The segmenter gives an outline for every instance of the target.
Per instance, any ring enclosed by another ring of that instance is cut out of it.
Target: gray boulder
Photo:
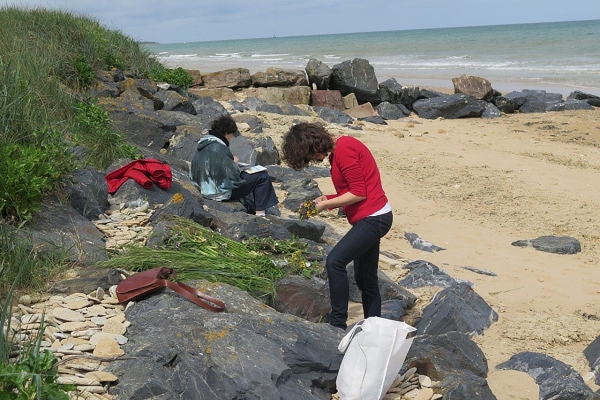
[[[126,311],[127,320],[131,322],[127,335],[129,340],[122,348],[129,357],[110,364],[108,370],[119,377],[118,384],[110,389],[117,398],[139,400],[151,398],[222,399],[226,398],[303,399],[329,399],[335,390],[335,379],[343,356],[336,350],[343,333],[325,324],[315,324],[290,315],[278,313],[247,294],[227,285],[212,285],[209,295],[226,300],[227,312],[213,313],[196,305],[174,292],[167,290],[138,302]]]
[[[470,334],[481,334],[494,322],[498,320],[498,315],[467,283],[458,283],[443,290],[435,295],[428,306],[426,306],[421,317],[415,325],[418,334],[440,334],[455,331]]]
[[[330,67],[319,60],[312,58],[310,58],[305,68],[308,78],[309,85],[315,85],[318,90],[326,90],[329,88],[329,84],[331,77],[332,71]]]
[[[549,235],[547,236],[543,236],[530,240],[519,240],[510,244],[519,247],[533,247],[537,250],[551,253],[562,254],[575,254],[581,251],[581,244],[577,239],[566,236],[553,236]]]
[[[441,117],[447,119],[452,119],[474,117],[481,117],[486,107],[486,102],[482,100],[478,100],[473,97],[462,94],[455,94],[429,99],[424,99],[418,100],[412,104],[412,108],[421,118],[430,119],[435,119]]]
[[[502,370],[514,370],[524,372],[530,375],[539,386],[539,400],[567,399],[572,400],[584,400],[593,394],[592,390],[587,386],[580,375],[570,366],[547,355],[533,352],[522,352],[513,356],[507,361],[498,365],[495,369]]]
[[[87,168],[74,171],[72,180],[66,181],[65,186],[65,193],[69,204],[84,217],[90,220],[96,219],[109,207],[108,196],[108,186],[104,174],[91,167],[85,167]]]
[[[369,102],[376,104],[380,102],[377,80],[374,69],[367,59],[355,58],[332,66],[332,73],[329,88],[339,90],[343,96],[354,93],[360,105],[361,104]]]

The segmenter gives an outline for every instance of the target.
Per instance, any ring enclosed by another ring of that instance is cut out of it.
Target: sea
[[[600,96],[600,20],[580,21],[503,25],[352,33],[212,41],[201,41],[178,43],[153,43],[142,44],[166,66],[196,69],[204,73],[233,68],[247,68],[252,74],[273,67],[303,70],[310,58],[319,60],[331,67],[344,61],[359,57],[368,60],[373,67],[378,81],[394,78],[402,85],[444,89],[453,88],[452,79],[463,74],[482,77],[490,81],[494,89],[504,93],[526,89],[541,90],[566,95],[576,90]]]

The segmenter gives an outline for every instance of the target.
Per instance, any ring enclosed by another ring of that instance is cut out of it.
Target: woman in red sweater
[[[314,200],[318,211],[335,209],[341,207],[352,227],[327,255],[326,266],[330,291],[331,305],[330,324],[343,329],[347,329],[349,285],[346,269],[347,265],[353,261],[356,282],[362,293],[362,301],[364,318],[381,315],[381,298],[379,290],[377,273],[379,258],[380,240],[390,230],[393,220],[392,210],[382,187],[379,170],[372,154],[364,144],[353,137],[343,136],[336,139],[319,124],[299,123],[291,128],[284,137],[282,146],[283,160],[291,167],[297,170],[307,167],[311,162],[322,161],[328,156],[331,167],[331,178],[337,194],[321,196]]]

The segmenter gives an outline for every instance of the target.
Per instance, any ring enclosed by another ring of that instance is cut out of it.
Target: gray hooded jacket
[[[198,142],[197,149],[192,159],[190,170],[190,177],[192,181],[200,190],[203,196],[218,201],[228,200],[231,196],[232,190],[241,186],[246,182],[240,178],[240,170],[238,164],[234,162],[233,155],[227,145],[220,138],[209,134],[203,136]]]

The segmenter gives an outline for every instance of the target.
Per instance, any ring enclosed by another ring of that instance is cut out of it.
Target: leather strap
[[[225,310],[225,305],[222,301],[199,291],[181,282],[173,282],[168,279],[163,280],[165,286],[175,291],[201,307],[216,312],[221,312]]]

